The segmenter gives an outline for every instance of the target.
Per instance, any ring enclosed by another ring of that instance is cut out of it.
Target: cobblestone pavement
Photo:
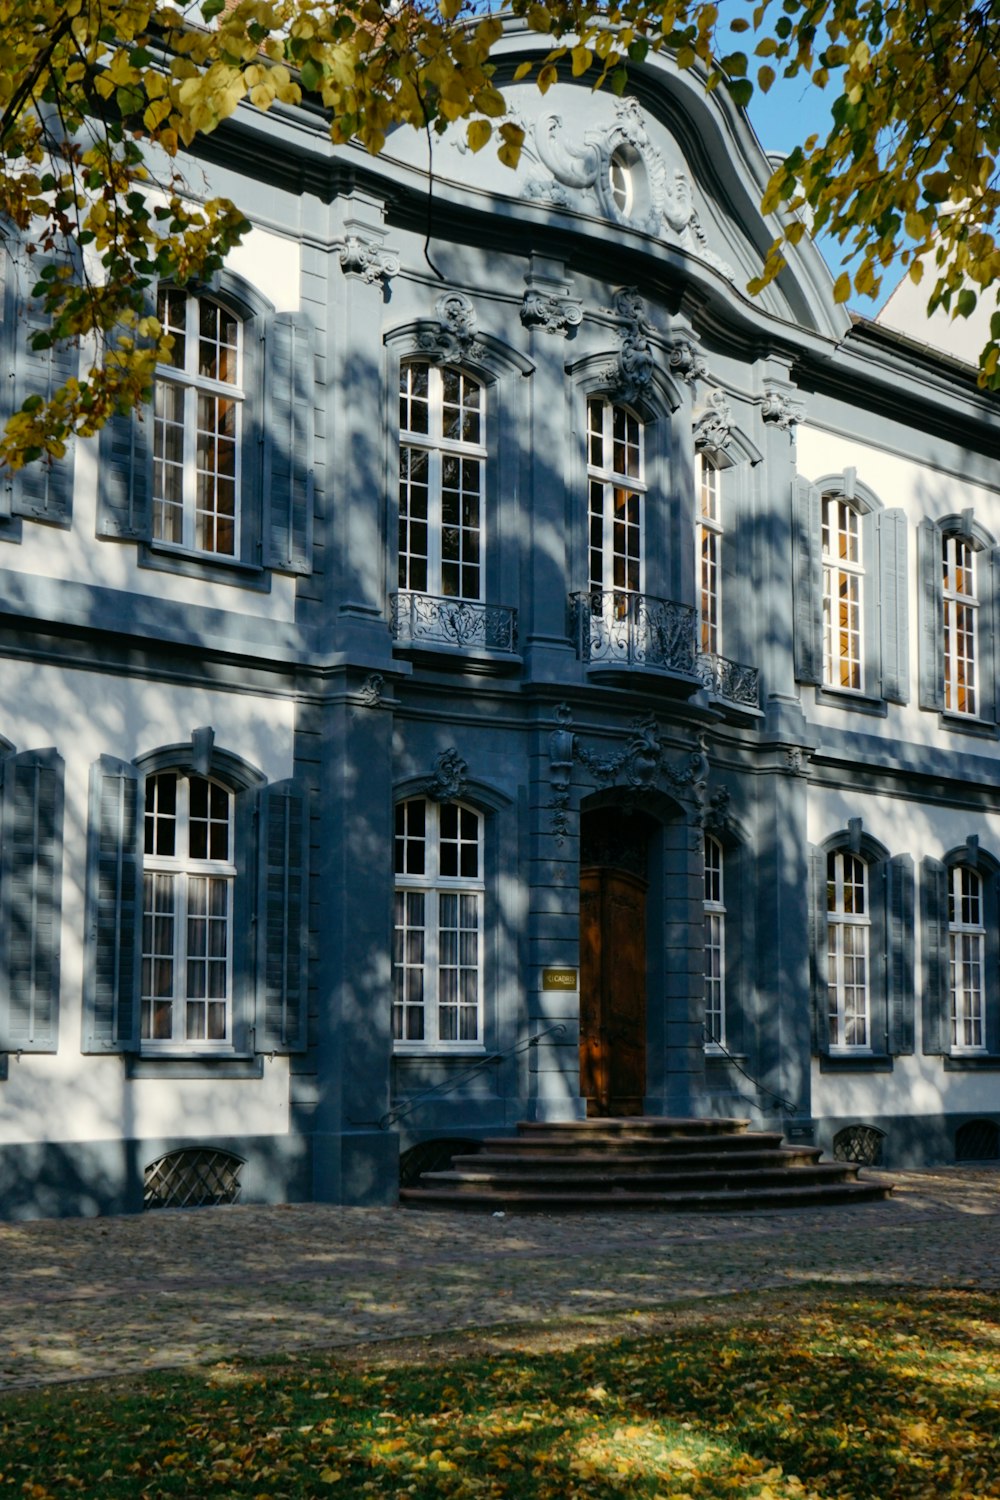
[[[721,1215],[484,1215],[306,1205],[161,1212],[134,1217],[0,1224],[0,1389],[229,1358],[263,1356],[316,1346],[348,1347],[391,1338],[419,1338],[462,1329],[614,1315],[723,1293],[799,1287],[817,1279],[858,1286],[873,1282],[1000,1288],[1000,1169],[941,1169],[935,1172],[864,1175],[896,1182],[894,1197],[876,1204]]]

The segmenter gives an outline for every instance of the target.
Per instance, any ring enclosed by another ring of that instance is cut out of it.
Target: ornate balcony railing
[[[515,653],[517,642],[516,609],[454,598],[440,597],[406,591],[390,596],[390,626],[394,639],[403,644],[440,644],[463,648],[480,648],[497,652]]]
[[[695,671],[709,691],[720,698],[735,705],[757,709],[759,705],[759,669],[739,663],[715,653],[699,653]]]
[[[698,649],[698,619],[694,607],[645,595],[611,590],[578,593],[571,596],[578,655],[593,665],[616,665],[678,673],[699,679],[710,692],[733,705],[756,708],[759,704],[759,670]]]
[[[640,594],[612,591],[580,593],[570,596],[574,607],[578,655],[589,663],[651,668],[696,676],[697,657],[696,616],[693,607]]]

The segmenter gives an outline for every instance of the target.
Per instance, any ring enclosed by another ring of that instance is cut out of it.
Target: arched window
[[[870,913],[868,894],[868,865],[858,855],[842,850],[827,854],[827,940],[828,1042],[831,1049],[866,1049],[870,1047],[870,987],[869,954]]]
[[[699,497],[699,512],[697,544],[700,579],[699,609],[701,651],[717,654],[721,649],[721,566],[722,532],[720,482],[721,470],[711,457],[699,451],[696,455],[697,482]]]
[[[397,804],[395,828],[395,918],[393,988],[393,1034],[396,1044],[447,1048],[482,1044],[483,935],[483,820],[477,811],[460,803],[416,798]]]
[[[726,1045],[725,986],[725,928],[726,916],[724,882],[724,862],[722,846],[716,838],[705,837],[704,869],[705,969],[705,1044]]]
[[[615,596],[642,593],[644,586],[644,502],[643,427],[638,417],[627,407],[600,397],[591,397],[587,404],[588,434],[587,462],[589,495],[589,586],[592,593],[614,591]]]
[[[241,435],[244,392],[242,384],[242,333],[240,319],[216,299],[173,288],[160,288],[157,301],[158,318],[175,340],[169,364],[158,366],[154,390],[152,539],[193,551],[235,558],[238,551]]]
[[[985,1049],[985,1020],[984,997],[986,931],[985,927],[983,882],[976,871],[964,865],[953,865],[949,872],[948,917],[949,965],[951,1006],[951,1047],[953,1051],[980,1051]]]
[[[863,642],[863,585],[864,577],[861,518],[858,510],[841,494],[824,494],[822,500],[822,541],[823,681],[829,687],[861,691],[864,685]]]
[[[977,670],[978,651],[977,647],[978,601],[976,575],[976,553],[969,539],[955,534],[944,534],[942,538],[942,583],[944,682],[944,707],[947,712],[978,715]]]
[[[483,598],[483,520],[486,459],[485,432],[485,390],[479,382],[457,368],[413,360],[400,368],[400,464],[398,534],[398,586],[403,591],[476,601]]]
[[[147,777],[145,791],[141,1000],[140,1033],[143,1046],[231,1043],[233,900],[236,871],[233,835],[233,795],[228,789],[204,777],[166,771]]]

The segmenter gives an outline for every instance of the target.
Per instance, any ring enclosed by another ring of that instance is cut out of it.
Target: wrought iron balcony
[[[402,644],[415,645],[424,644],[483,649],[496,652],[515,653],[517,643],[516,609],[466,600],[402,591],[390,596],[390,627],[394,639]]]
[[[658,671],[700,680],[709,692],[740,707],[759,707],[759,670],[718,655],[699,650],[697,613],[694,607],[647,595],[611,590],[571,594],[578,655],[593,666],[615,666]]]

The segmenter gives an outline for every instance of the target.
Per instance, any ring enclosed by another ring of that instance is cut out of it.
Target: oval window
[[[624,148],[619,147],[612,154],[609,167],[609,180],[612,199],[619,213],[626,217],[631,215],[634,202],[634,171],[633,164]]]

